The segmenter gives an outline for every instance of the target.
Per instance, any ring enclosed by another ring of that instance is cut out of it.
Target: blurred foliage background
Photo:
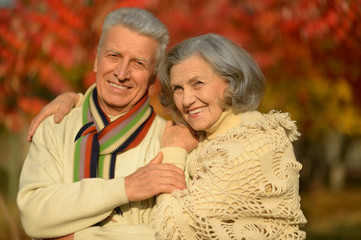
[[[171,39],[169,47],[186,38],[210,32],[221,34],[239,44],[253,55],[260,65],[269,83],[260,110],[264,112],[274,109],[290,112],[303,136],[295,145],[296,156],[303,165],[300,182],[301,204],[308,221],[304,228],[307,232],[307,239],[361,239],[361,149],[361,0],[355,0],[146,0],[13,0],[2,0],[0,10],[0,213],[0,239],[29,239],[23,231],[16,203],[19,174],[29,146],[25,139],[31,119],[40,111],[42,107],[60,93],[67,91],[82,92],[95,81],[92,68],[103,19],[110,10],[124,6],[134,6],[147,9],[164,22],[170,32]],[[167,111],[160,106],[157,100],[159,85],[152,87],[152,103],[160,115],[169,118]]]

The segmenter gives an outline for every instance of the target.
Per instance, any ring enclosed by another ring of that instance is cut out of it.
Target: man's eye
[[[137,63],[136,61],[137,65],[142,66],[146,65],[142,62],[138,61]]]
[[[143,62],[141,61],[133,61],[132,60],[131,65],[134,69],[141,70],[146,70],[150,68]]]
[[[108,54],[107,56],[111,58],[118,58],[118,55],[116,54]]]

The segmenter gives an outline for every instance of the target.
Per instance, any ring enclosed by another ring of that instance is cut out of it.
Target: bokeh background
[[[147,9],[165,23],[171,35],[170,46],[186,38],[210,32],[221,34],[237,43],[250,52],[260,65],[269,84],[260,109],[265,112],[275,109],[290,112],[302,135],[295,147],[297,159],[304,165],[300,175],[300,191],[302,208],[308,220],[304,228],[307,232],[307,239],[361,239],[361,47],[361,1],[357,0],[167,0],[102,1],[98,0],[0,0],[0,239],[28,239],[22,228],[16,202],[19,174],[29,146],[25,139],[31,119],[40,111],[42,107],[57,95],[66,91],[82,92],[95,81],[92,66],[104,16],[112,9],[125,6],[134,6]],[[152,89],[152,102],[159,114],[169,119],[168,112],[157,103],[158,83]]]

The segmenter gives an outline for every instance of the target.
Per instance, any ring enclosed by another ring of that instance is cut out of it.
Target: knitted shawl
[[[242,121],[232,128],[218,135],[213,139],[204,139],[189,155],[187,159],[187,167],[191,177],[187,189],[173,192],[170,199],[161,203],[155,212],[154,223],[157,239],[168,239],[187,240],[192,239],[229,240],[278,239],[305,239],[305,233],[298,228],[307,222],[300,208],[300,198],[298,193],[300,164],[295,158],[291,142],[295,140],[299,135],[295,125],[290,119],[288,114],[272,111],[268,114],[262,114],[258,112],[241,113]]]

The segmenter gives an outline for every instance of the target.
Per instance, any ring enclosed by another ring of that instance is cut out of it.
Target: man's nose
[[[116,66],[114,70],[114,75],[119,79],[117,80],[122,80],[129,79],[130,77],[130,65],[129,61],[122,59],[124,60],[119,61],[119,62]]]

